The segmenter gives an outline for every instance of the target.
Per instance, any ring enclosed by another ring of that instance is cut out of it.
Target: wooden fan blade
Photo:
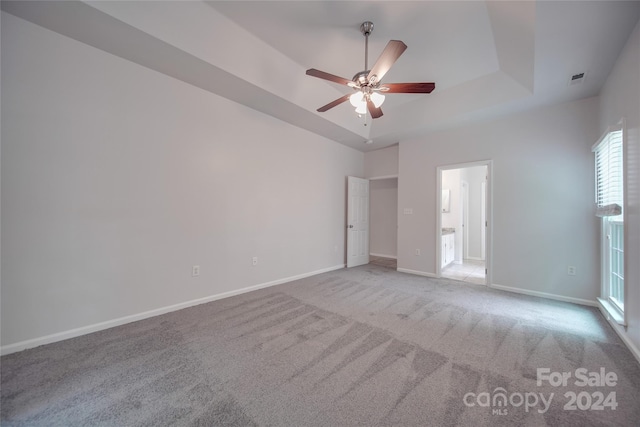
[[[374,103],[369,99],[367,102],[368,111],[370,112],[372,118],[375,119],[380,117],[384,114],[380,108],[375,107]]]
[[[380,82],[383,77],[406,49],[407,47],[402,41],[396,40],[390,40],[384,50],[376,62],[368,75],[368,79],[371,83]],[[375,80],[372,82],[372,81],[375,75]]]
[[[431,93],[435,88],[435,83],[421,82],[423,83],[386,83],[380,86],[381,93]]]
[[[332,74],[328,73],[315,69],[310,69],[306,71],[306,74],[315,77],[323,79],[334,82],[339,84],[348,85],[349,83],[353,83],[352,81]]]
[[[323,106],[316,110],[319,112],[324,112],[348,100],[351,94],[347,94],[342,97],[335,100],[330,103]]]

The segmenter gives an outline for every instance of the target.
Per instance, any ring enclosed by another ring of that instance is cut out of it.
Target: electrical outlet
[[[576,274],[576,267],[574,266],[568,266],[567,274],[571,276],[575,276]]]
[[[200,267],[199,265],[195,265],[193,266],[192,267],[192,277],[198,277],[200,274]]]
[[[415,255],[418,256],[422,255],[421,254],[421,253],[420,249],[416,249],[415,251]]]
[[[258,264],[258,257],[253,257],[252,260],[252,265],[255,266]]]

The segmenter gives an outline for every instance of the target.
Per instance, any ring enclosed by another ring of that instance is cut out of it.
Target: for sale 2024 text
[[[553,372],[548,368],[537,368],[537,386],[542,386],[546,383],[553,387],[567,387],[570,383],[576,387],[616,387],[618,378],[616,373],[611,371],[607,372],[603,366],[599,371],[590,371],[585,368],[579,368],[572,372]],[[607,409],[614,410],[617,408],[616,391],[611,391],[606,394],[599,390],[590,392],[586,390],[581,392],[569,391],[563,394],[568,400],[564,407],[565,410],[603,410]]]

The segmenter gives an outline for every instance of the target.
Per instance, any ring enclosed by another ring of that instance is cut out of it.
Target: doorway
[[[436,251],[439,262],[436,263],[438,276],[475,284],[490,284],[490,267],[491,241],[490,237],[491,161],[476,162],[438,167],[438,192],[441,196],[437,201],[437,237]]]
[[[365,179],[354,177],[347,177],[347,252],[347,267],[354,267],[368,263],[395,270],[397,266],[397,218],[398,176],[383,176]]]
[[[397,266],[398,205],[398,178],[394,176],[387,176],[389,177],[370,178],[370,263],[395,270]]]

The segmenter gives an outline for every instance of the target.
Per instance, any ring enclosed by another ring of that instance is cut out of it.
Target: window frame
[[[622,211],[620,215],[606,214],[600,214],[598,204],[598,181],[597,156],[595,160],[595,179],[596,215],[601,217],[600,255],[601,275],[601,284],[600,295],[597,299],[599,303],[615,322],[623,326],[627,326],[627,310],[623,309],[628,305],[628,282],[624,279],[627,275],[628,265],[626,257],[628,246],[625,226],[628,222],[626,205],[627,195],[627,161],[626,124],[623,117],[616,126],[609,126],[604,134],[591,148],[594,153],[603,142],[612,132],[621,131],[622,135],[621,141],[622,147],[621,153],[622,157]],[[623,266],[623,282],[622,289],[623,295],[622,308],[611,296],[611,253],[612,249],[610,239],[611,225],[623,223],[622,235],[623,239],[622,252]]]

